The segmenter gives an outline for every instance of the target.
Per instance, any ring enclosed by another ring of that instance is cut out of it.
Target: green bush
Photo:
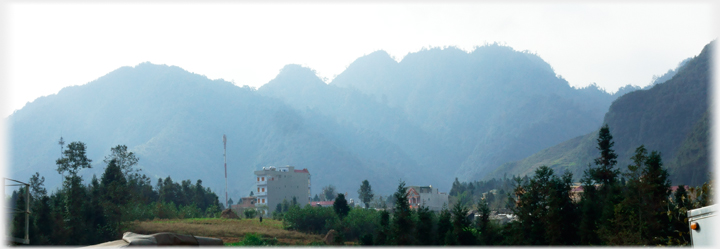
[[[179,209],[178,214],[178,218],[184,219],[185,218],[199,218],[203,217],[203,213],[202,212],[195,204],[191,204],[191,205],[184,206]]]
[[[243,214],[244,214],[246,218],[251,219],[249,218],[253,218],[257,216],[257,211],[254,209],[250,208],[243,210]]]
[[[332,224],[336,224],[338,222],[338,218],[333,209],[324,207],[313,207],[307,204],[304,209],[293,205],[285,215],[283,223],[288,229],[295,230],[306,233],[325,234],[332,228]]]
[[[284,216],[284,214],[280,212],[273,212],[272,215],[272,219],[282,221]]]
[[[233,246],[266,246],[277,245],[278,241],[276,238],[268,239],[263,239],[259,234],[251,233],[245,236],[241,241],[233,243],[227,243],[224,245]]]
[[[380,219],[380,212],[373,209],[369,209],[353,208],[343,220],[339,224],[340,226],[333,228],[337,231],[341,232],[346,240],[350,241],[358,239],[364,234],[373,234],[381,228],[379,223]]]

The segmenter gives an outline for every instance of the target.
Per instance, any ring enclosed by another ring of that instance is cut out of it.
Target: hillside
[[[503,163],[524,158],[540,150],[591,131],[601,124],[602,116],[615,98],[627,91],[612,95],[600,90],[594,85],[581,89],[571,88],[567,81],[556,75],[551,66],[536,55],[493,44],[477,48],[471,52],[466,52],[453,47],[430,49],[408,54],[401,62],[395,62],[385,51],[378,51],[358,59],[328,85],[359,91],[397,111],[415,127],[419,128],[432,141],[437,141],[437,147],[448,152],[440,154],[442,168],[453,172],[453,176],[463,179],[479,179]],[[325,108],[319,103],[316,108]],[[625,90],[635,89],[626,86]],[[390,133],[379,131],[382,135]]]
[[[59,139],[85,142],[94,168],[81,171],[86,180],[101,173],[104,167],[102,160],[115,145],[123,144],[140,157],[140,169],[153,179],[170,176],[175,180],[199,179],[221,196],[225,189],[221,138],[224,133],[228,138],[227,160],[229,196],[236,200],[253,190],[252,172],[263,167],[291,165],[309,170],[312,176],[312,194],[319,193],[324,185],[335,184],[338,190],[354,197],[361,181],[369,179],[376,193],[385,195],[393,192],[400,179],[411,185],[435,185],[448,192],[452,178],[480,179],[504,163],[515,161],[567,140],[595,130],[615,98],[636,88],[628,86],[611,95],[594,85],[579,89],[573,88],[537,55],[494,44],[466,52],[453,47],[428,49],[409,54],[399,63],[384,52],[378,51],[359,58],[327,85],[311,70],[297,65],[288,65],[272,80],[257,90],[187,72],[179,67],[143,63],[133,67],[123,67],[84,85],[64,88],[57,94],[39,98],[8,117],[11,177],[25,180],[35,172],[40,172],[50,189],[59,185],[61,177],[56,173],[55,161],[60,155]]]
[[[649,89],[631,92],[620,97],[612,103],[604,119],[604,123],[609,125],[615,144],[614,148],[618,156],[618,167],[624,169],[630,162],[629,158],[638,146],[643,145],[650,151],[655,150],[661,152],[665,164],[673,173],[673,184],[700,184],[709,179],[707,173],[710,168],[707,153],[708,128],[707,123],[709,95],[708,90],[710,79],[710,58],[714,43],[709,43],[699,55],[682,66],[672,78]],[[546,165],[557,170],[570,170],[578,180],[584,169],[597,155],[595,147],[596,131],[544,150],[520,161],[505,164],[486,178],[499,177],[506,175],[525,175],[541,165]]]
[[[260,95],[250,88],[237,86],[221,80],[211,80],[176,67],[145,63],[132,67],[123,67],[85,85],[65,88],[57,94],[37,99],[9,117],[9,148],[11,177],[15,179],[27,179],[36,171],[46,178],[46,184],[51,190],[59,185],[61,177],[57,174],[55,162],[61,152],[58,142],[61,136],[68,142],[81,141],[86,143],[88,156],[93,160],[93,168],[80,171],[87,182],[94,173],[99,176],[104,168],[102,160],[114,145],[123,144],[139,156],[141,171],[154,179],[169,176],[176,180],[199,179],[221,196],[224,192],[224,181],[222,135],[228,136],[228,150],[227,155],[230,196],[234,199],[248,195],[254,185],[252,172],[266,166],[294,165],[298,168],[308,168],[313,178],[313,194],[329,183],[336,185],[339,191],[354,193],[363,179],[373,179],[372,184],[376,189],[394,189],[399,179],[407,178],[405,169],[414,166],[411,159],[393,145],[371,134],[362,134],[314,111],[296,111],[280,101]],[[349,143],[373,152],[364,153],[345,146]]]

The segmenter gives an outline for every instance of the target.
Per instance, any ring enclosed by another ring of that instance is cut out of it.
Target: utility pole
[[[225,205],[227,208],[231,208],[228,205],[228,196],[227,177],[227,170],[226,151],[226,142],[227,140],[225,135],[223,135],[223,139],[224,151],[223,155],[224,157],[225,178],[226,185],[225,192],[226,197],[225,200]]]
[[[60,149],[61,155],[60,153],[60,158],[63,158],[63,150],[65,142],[64,141],[62,135],[58,143],[60,145]],[[63,180],[64,178],[64,171],[62,174]]]

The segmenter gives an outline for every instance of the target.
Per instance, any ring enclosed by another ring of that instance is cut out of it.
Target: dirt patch
[[[312,242],[317,242],[322,241],[322,237],[318,235],[301,233],[296,231],[291,231],[283,229],[282,222],[269,219],[264,219],[262,223],[257,219],[233,219],[211,218],[203,219],[167,219],[148,221],[137,221],[128,223],[125,230],[122,232],[129,231],[141,234],[152,234],[160,232],[171,232],[181,234],[219,238],[223,239],[224,243],[238,242],[244,238],[246,234],[252,233],[256,233],[265,238],[276,238],[280,244],[291,245],[306,245]]]
[[[221,218],[230,219],[240,219],[236,213],[230,209],[224,209],[221,214]]]

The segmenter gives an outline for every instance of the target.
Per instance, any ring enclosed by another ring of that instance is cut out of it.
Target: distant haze
[[[0,59],[2,80],[0,114],[3,118],[39,97],[54,94],[64,87],[88,83],[121,66],[131,66],[147,61],[157,64],[175,65],[213,79],[222,79],[257,88],[275,78],[282,67],[292,63],[312,68],[327,83],[342,72],[355,59],[378,50],[385,50],[399,62],[406,54],[426,48],[452,46],[468,51],[487,43],[499,42],[520,51],[527,50],[537,54],[572,86],[582,87],[595,82],[610,93],[627,84],[644,86],[650,83],[654,75],[661,75],[684,59],[697,55],[698,49],[717,37],[712,26],[715,5],[711,3],[679,4],[429,4],[117,4],[58,4],[13,2],[1,4],[0,14],[2,23]]]

